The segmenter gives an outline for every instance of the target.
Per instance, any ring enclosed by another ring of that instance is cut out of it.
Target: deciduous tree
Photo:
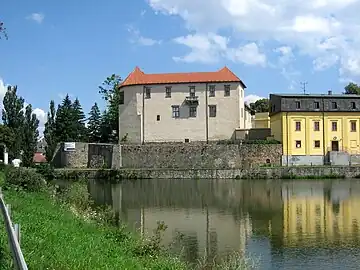
[[[88,141],[91,142],[100,142],[102,133],[101,130],[101,123],[102,125],[101,118],[101,114],[98,106],[96,102],[92,107],[89,114],[87,130],[88,130]]]
[[[23,132],[24,130],[23,143],[23,149],[22,162],[23,166],[30,167],[33,163],[33,159],[35,151],[36,153],[37,144],[39,133],[38,129],[39,125],[39,121],[36,116],[36,115],[32,113],[32,107],[30,104],[26,106],[25,113],[24,125]]]
[[[250,107],[253,111],[258,112],[268,112],[269,110],[269,100],[265,98],[264,99],[260,99],[258,100],[254,103],[250,103]]]
[[[107,77],[103,83],[99,87],[99,91],[102,95],[107,104],[106,117],[103,113],[103,119],[105,116],[105,121],[109,126],[111,130],[110,142],[117,143],[119,138],[119,106],[121,98],[120,92],[118,87],[121,81],[121,77],[117,75],[113,74],[111,76]]]
[[[346,86],[345,87],[345,94],[354,94],[359,95],[360,93],[360,86],[355,83],[351,82]]]
[[[24,98],[17,96],[17,86],[8,86],[7,91],[4,96],[3,103],[2,118],[4,125],[11,129],[14,135],[14,139],[13,143],[9,147],[9,155],[10,159],[20,158],[20,154],[22,149],[23,143],[22,144],[24,133],[24,114],[23,110],[24,104]]]

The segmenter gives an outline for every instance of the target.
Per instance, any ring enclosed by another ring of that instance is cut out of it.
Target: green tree
[[[110,115],[106,109],[101,116],[101,129],[100,127],[101,133],[101,137],[100,142],[105,143],[113,142],[116,141],[116,134],[114,134],[113,128],[112,126],[111,119]]]
[[[352,82],[351,82],[344,88],[345,90],[345,94],[353,94],[360,95],[360,86]]]
[[[101,120],[101,114],[98,106],[96,102],[92,107],[89,114],[87,132],[88,130],[88,141],[91,142],[100,142],[101,140],[102,135],[101,128],[102,123]]]
[[[7,148],[14,143],[15,139],[15,135],[12,130],[8,127],[2,124],[0,124],[0,144],[3,146],[0,146],[1,152],[0,158],[4,157],[3,156],[4,145]]]
[[[102,94],[103,99],[107,102],[107,111],[105,119],[108,126],[111,130],[111,136],[109,136],[110,142],[117,143],[119,138],[119,107],[122,97],[118,88],[121,81],[121,77],[117,75],[113,74],[111,76],[107,77],[103,83],[99,87],[99,93]]]
[[[36,115],[32,113],[32,107],[30,104],[26,106],[25,113],[24,130],[23,128],[24,133],[23,140],[23,149],[22,162],[23,166],[28,167],[30,167],[33,163],[33,159],[35,151],[36,153],[37,144],[39,133],[38,129],[39,125],[39,121],[36,116]]]
[[[87,131],[85,124],[85,115],[83,111],[82,107],[78,98],[76,98],[73,104],[73,119],[74,131],[75,129],[77,135],[75,139],[75,141],[84,141],[86,137]]]
[[[8,146],[9,152],[9,159],[19,158],[22,149],[23,143],[24,114],[23,110],[24,104],[24,98],[17,96],[17,86],[8,86],[7,91],[5,94],[3,101],[2,119],[4,125],[11,129],[14,135],[14,140],[12,144]]]
[[[55,119],[56,115],[55,104],[53,100],[50,101],[49,111],[47,115],[47,121],[45,124],[44,137],[46,142],[45,153],[46,158],[49,163],[51,161],[55,151],[57,143],[57,139],[55,136]]]
[[[265,98],[257,100],[255,103],[250,103],[250,107],[253,111],[258,112],[268,112],[269,110],[269,100]]]
[[[78,137],[77,130],[75,130],[74,126],[74,111],[72,103],[68,94],[66,96],[58,107],[56,114],[54,129],[54,136],[57,140],[57,142],[69,142],[76,141],[77,137]]]

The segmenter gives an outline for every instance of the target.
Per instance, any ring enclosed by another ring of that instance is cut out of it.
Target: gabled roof
[[[214,72],[200,72],[178,73],[173,73],[151,74],[146,74],[137,66],[120,85],[120,88],[125,86],[138,85],[163,84],[189,83],[205,83],[228,82],[237,82],[241,83],[244,88],[246,88],[245,84],[231,71],[226,67]]]

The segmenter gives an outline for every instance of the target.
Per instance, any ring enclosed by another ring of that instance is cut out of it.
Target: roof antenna
[[[302,89],[305,96],[306,93],[306,87],[308,83],[309,82],[300,82],[301,86],[302,85],[301,89]]]

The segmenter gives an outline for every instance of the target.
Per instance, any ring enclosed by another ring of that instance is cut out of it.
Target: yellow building
[[[351,160],[351,156],[360,153],[360,134],[359,130],[360,120],[360,95],[332,95],[330,91],[328,95],[293,95],[287,94],[283,95],[273,94],[270,95],[270,125],[272,134],[276,140],[282,142],[283,146],[283,165],[319,165],[325,162],[336,162],[335,158],[327,160],[324,158],[334,152],[342,152],[342,163],[345,160]]]
[[[255,113],[254,124],[254,128],[270,128],[270,119],[269,114],[270,113],[266,112],[257,113],[259,112]]]

